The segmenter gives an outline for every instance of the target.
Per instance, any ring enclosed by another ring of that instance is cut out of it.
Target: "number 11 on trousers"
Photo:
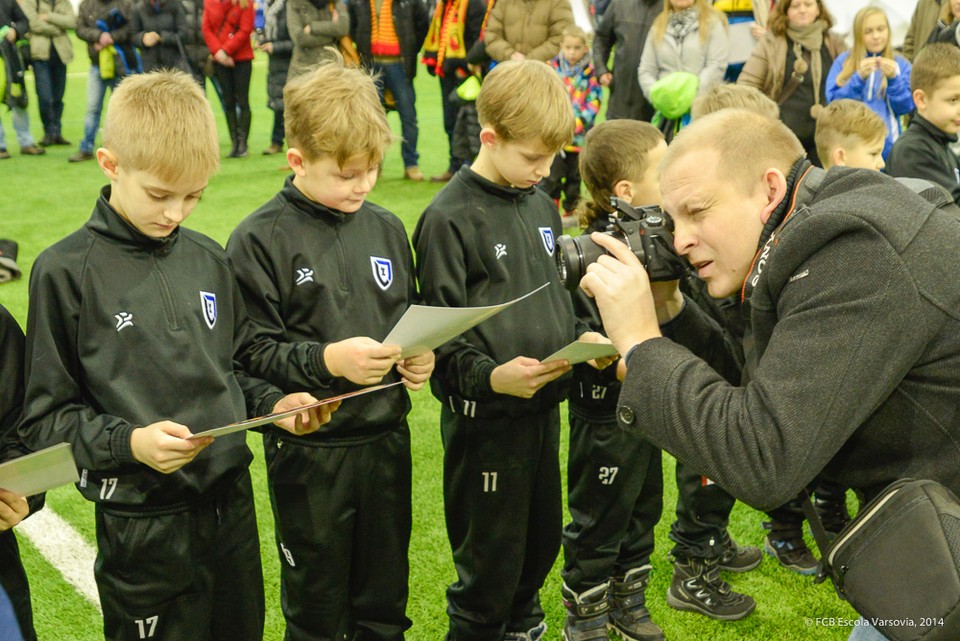
[[[483,478],[483,488],[484,493],[491,493],[497,491],[497,472],[482,472]]]

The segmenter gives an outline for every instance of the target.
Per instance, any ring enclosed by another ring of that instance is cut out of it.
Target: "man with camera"
[[[713,298],[738,296],[744,336],[732,338],[671,283],[651,283],[633,252],[613,235],[593,234],[592,239],[610,253],[589,266],[580,286],[596,299],[608,336],[625,357],[627,367],[618,409],[619,421],[717,482],[736,497],[762,510],[784,504],[817,475],[852,487],[866,500],[900,478],[935,479],[956,493],[960,490],[960,260],[960,221],[892,179],[875,172],[839,168],[826,173],[811,167],[797,138],[779,122],[730,109],[698,120],[681,133],[665,155],[660,181],[664,207],[675,221],[674,248],[692,264]],[[739,372],[741,385],[730,385],[721,374]]]

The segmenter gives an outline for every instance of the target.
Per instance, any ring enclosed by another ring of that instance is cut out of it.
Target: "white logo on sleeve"
[[[217,319],[217,306],[216,295],[215,293],[200,291],[201,302],[202,306],[203,318],[209,329],[213,329]]]
[[[494,246],[497,261],[498,260],[507,254],[506,244],[499,243]]]
[[[315,282],[313,276],[314,272],[312,269],[304,268],[300,268],[296,270],[296,278],[295,285],[299,286],[308,282]]]
[[[114,317],[117,321],[116,326],[117,333],[118,332],[125,328],[133,326],[133,315],[130,313],[124,312],[120,312],[114,315]]]

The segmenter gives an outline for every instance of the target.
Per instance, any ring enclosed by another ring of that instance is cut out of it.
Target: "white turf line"
[[[65,580],[73,586],[88,601],[101,611],[97,589],[93,573],[94,562],[96,555],[95,549],[65,521],[50,509],[46,508],[32,515],[17,526],[16,532],[25,536],[47,561],[62,574]]]

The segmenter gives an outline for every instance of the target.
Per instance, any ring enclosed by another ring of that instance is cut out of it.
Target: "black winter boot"
[[[248,154],[248,138],[251,125],[251,113],[249,110],[240,113],[239,124],[237,135],[237,150],[236,157],[246,157]]]
[[[645,590],[649,582],[650,564],[629,570],[623,577],[616,577],[613,581],[613,604],[610,615],[610,628],[626,641],[664,641],[663,631],[653,622],[645,605]]]
[[[18,245],[15,241],[7,239],[0,239],[0,283],[18,279],[22,277],[22,272],[16,262],[18,251]]]
[[[672,582],[667,595],[667,603],[675,609],[696,612],[717,620],[739,620],[750,614],[756,608],[756,603],[752,597],[732,591],[731,586],[720,578],[718,563],[718,559],[677,558],[674,563],[674,572]]]
[[[231,142],[231,150],[228,155],[229,158],[234,158],[238,157],[238,118],[235,110],[226,109],[225,112],[225,117]]]
[[[566,584],[562,584],[562,596],[567,612],[562,633],[563,641],[603,641],[607,639],[608,616],[610,605],[610,587],[608,582],[589,589],[578,594],[572,591]]]

